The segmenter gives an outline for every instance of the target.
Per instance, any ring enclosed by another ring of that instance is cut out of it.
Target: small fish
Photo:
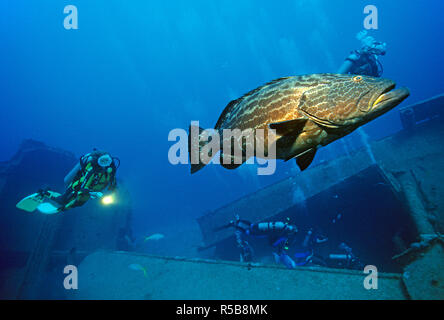
[[[270,145],[276,144],[276,153],[273,157],[287,161],[294,158],[301,170],[306,169],[314,159],[317,149],[345,136],[359,127],[389,111],[409,96],[409,90],[405,88],[395,89],[395,82],[391,80],[358,75],[330,74],[311,74],[313,75],[296,76],[277,79],[262,86],[229,103],[219,117],[214,129],[221,137],[225,129],[252,130],[255,137],[257,129],[264,130],[264,151],[263,155],[268,155],[268,129],[274,129],[277,137],[271,138]],[[197,172],[207,164],[201,161],[206,146],[210,142],[202,128],[192,125],[190,129],[189,150],[190,158],[199,160],[199,163],[191,165],[191,173]],[[232,135],[225,138],[235,144],[244,152],[240,163],[234,162],[236,158],[231,149],[224,153],[223,144],[225,137],[220,140],[220,164],[227,169],[235,169],[247,160],[247,150],[253,147],[256,154],[254,139],[232,139]],[[210,156],[215,156],[218,152],[213,152]]]
[[[153,234],[149,236],[145,237],[144,241],[147,242],[145,241],[152,240],[159,240],[165,237],[163,236],[165,235],[158,233],[154,233],[156,234]]]
[[[147,277],[147,272],[145,268],[139,264],[130,264],[128,267],[129,269],[137,271],[143,271],[145,277]]]

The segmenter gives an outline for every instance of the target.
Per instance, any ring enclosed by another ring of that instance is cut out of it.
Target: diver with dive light
[[[111,156],[108,152],[101,151],[94,149],[92,153],[89,153],[81,157],[78,164],[69,172],[64,181],[67,188],[64,194],[59,197],[52,199],[61,205],[58,211],[64,211],[68,209],[80,206],[86,203],[89,199],[102,198],[104,189],[113,192],[116,187],[116,171],[120,164],[120,159]]]
[[[107,205],[113,202],[112,196],[104,196],[103,192],[106,190],[113,192],[116,188],[117,184],[116,179],[116,172],[120,164],[120,159],[113,157],[107,152],[94,149],[93,152],[83,155],[75,166],[65,177],[64,181],[66,188],[65,192],[61,194],[45,189],[41,189],[36,193],[23,199],[17,204],[17,208],[30,212],[32,212],[36,209],[45,214],[53,214],[84,205],[90,199],[102,198],[103,204]]]

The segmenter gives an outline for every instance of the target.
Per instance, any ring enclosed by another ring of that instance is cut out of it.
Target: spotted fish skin
[[[260,87],[229,103],[223,111],[214,127],[222,138],[224,129],[238,129],[243,130],[252,129],[254,134],[259,129],[263,129],[265,134],[264,142],[265,151],[264,155],[268,157],[268,132],[270,128],[276,130],[276,136],[270,143],[276,143],[276,153],[275,158],[286,160],[296,157],[299,167],[303,170],[311,163],[318,147],[326,145],[348,134],[357,128],[390,110],[408,97],[409,93],[408,89],[404,88],[394,90],[395,82],[387,79],[356,75],[328,74],[314,74],[288,77],[277,79]],[[221,164],[230,169],[240,166],[232,162],[228,165],[223,165],[223,158],[233,156],[221,151]],[[249,147],[248,142],[241,139],[235,142],[244,152]],[[191,166],[192,173],[198,171],[203,165]],[[245,156],[242,161],[247,161]]]

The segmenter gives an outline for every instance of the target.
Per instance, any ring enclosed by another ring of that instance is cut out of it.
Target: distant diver
[[[17,204],[17,208],[30,212],[32,212],[36,209],[45,214],[53,214],[83,205],[90,199],[101,198],[105,189],[111,192],[116,188],[116,171],[120,164],[119,159],[112,156],[107,152],[94,149],[93,152],[87,154],[81,157],[79,161],[64,179],[66,187],[66,191],[62,194],[46,189],[40,190],[36,193],[23,199]]]
[[[320,266],[334,268],[340,268],[362,270],[364,266],[358,257],[353,252],[351,248],[346,243],[341,242],[337,248],[340,252],[325,254],[325,250],[330,250],[325,245],[329,238],[320,231],[315,232],[311,227],[306,234],[300,248],[294,253],[295,263],[298,266]],[[320,251],[324,251],[324,255],[320,255]],[[322,246],[324,250],[320,250]]]
[[[328,241],[328,237],[321,232],[315,232],[311,227],[306,233],[300,249],[294,254],[295,262],[297,266],[315,265],[327,266],[324,259],[319,258],[315,252],[319,246],[324,244]]]
[[[361,41],[361,49],[352,51],[350,55],[346,59],[338,71],[339,74],[349,74],[364,75],[376,77],[381,77],[383,71],[383,67],[378,57],[386,54],[386,44],[375,40],[372,36],[367,35],[367,31],[363,30],[357,34],[356,38]]]
[[[357,256],[353,253],[352,248],[347,245],[346,243],[342,242],[337,248],[344,253],[334,254],[329,254],[329,264],[333,267],[338,268],[342,268],[358,270],[364,270],[364,265]]]
[[[213,130],[220,138],[220,145],[208,137],[208,131],[191,124],[188,146],[191,163],[191,173],[195,173],[204,167],[211,158],[219,154],[221,165],[228,169],[235,169],[247,161],[252,154],[257,157],[282,159],[286,161],[295,158],[300,170],[306,169],[314,159],[317,149],[345,136],[361,126],[389,111],[409,96],[409,90],[405,88],[394,89],[397,84],[391,80],[360,75],[334,74],[311,74],[313,75],[296,76],[277,79],[244,95],[240,98],[229,103],[221,114]],[[232,134],[235,129],[249,133],[240,138],[226,133],[231,130]],[[269,146],[275,146],[276,154],[269,153]],[[269,129],[275,129],[276,137],[269,133]],[[226,146],[232,146],[227,150],[223,150],[225,140]],[[209,148],[210,144],[219,150]],[[262,152],[257,150],[258,144],[261,148]]]
[[[277,221],[275,222],[268,222],[252,223],[249,221],[241,219],[236,214],[236,218],[226,225],[225,225],[214,230],[216,231],[231,227],[235,227],[236,242],[241,251],[240,258],[240,262],[251,262],[253,257],[253,251],[250,245],[244,238],[244,236],[268,237],[269,242],[273,249],[273,253],[276,263],[282,263],[288,268],[293,268],[296,266],[294,262],[287,253],[289,241],[289,238],[297,232],[297,227],[286,222]]]

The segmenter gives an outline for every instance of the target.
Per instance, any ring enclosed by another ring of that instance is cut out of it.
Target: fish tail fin
[[[209,143],[208,139],[203,139],[203,133],[205,130],[195,125],[190,125],[189,129],[188,142],[188,149],[191,166],[191,174],[195,173],[208,164],[204,162],[202,162],[201,158],[202,148]],[[216,155],[212,153],[211,158]]]

